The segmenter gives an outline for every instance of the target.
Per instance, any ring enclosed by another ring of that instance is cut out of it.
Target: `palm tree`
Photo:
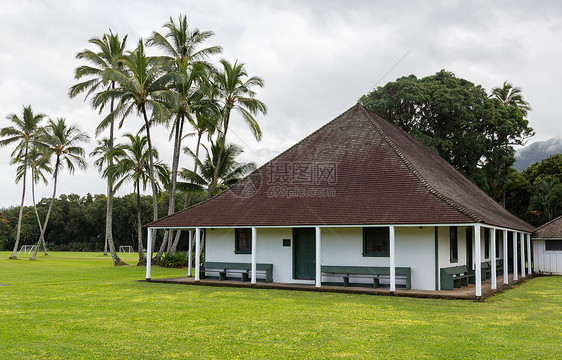
[[[237,182],[243,177],[256,169],[255,163],[238,163],[236,159],[243,151],[240,146],[233,144],[228,144],[222,148],[217,143],[213,143],[210,150],[203,145],[206,151],[206,155],[203,161],[199,160],[198,158],[190,149],[186,148],[184,150],[199,166],[198,173],[187,169],[181,169],[180,175],[183,179],[191,181],[189,183],[182,183],[181,186],[189,191],[197,191],[206,193],[215,196]],[[217,163],[217,158],[222,149],[223,153],[223,161],[221,161],[221,168],[217,170],[215,166]],[[218,182],[214,183],[214,173],[218,173]]]
[[[163,71],[160,61],[156,58],[146,56],[142,39],[140,39],[137,48],[122,59],[126,72],[110,69],[107,74],[107,79],[115,82],[119,85],[114,89],[107,90],[96,95],[93,101],[94,106],[98,106],[113,98],[118,98],[119,102],[116,109],[101,122],[100,128],[105,127],[114,120],[117,115],[121,118],[120,126],[126,117],[133,112],[143,117],[148,145],[150,177],[153,197],[153,219],[158,220],[157,195],[158,191],[154,173],[153,147],[151,138],[150,129],[153,123],[165,123],[169,116],[168,107],[173,107],[174,97],[171,91],[167,89],[171,75]]]
[[[134,186],[134,192],[136,196],[137,204],[137,230],[138,244],[139,264],[146,264],[146,259],[144,253],[142,238],[141,197],[141,186],[144,191],[148,183],[151,179],[149,166],[150,164],[150,158],[148,146],[148,138],[145,136],[126,134],[125,137],[129,139],[129,143],[116,148],[114,156],[118,159],[117,163],[107,168],[103,176],[110,177],[117,181],[115,185],[116,189],[120,188],[125,182],[132,181]],[[167,168],[163,163],[158,161],[158,152],[154,148],[153,155],[155,160],[154,167],[160,179],[165,179],[169,176],[169,172]]]
[[[552,220],[559,215],[562,210],[562,184],[558,183],[556,179],[549,180],[543,180],[536,185],[536,194],[532,196],[530,200],[529,211],[533,214],[540,217],[545,222]]]
[[[185,16],[180,15],[176,24],[172,18],[164,26],[167,31],[165,36],[155,31],[146,44],[158,47],[166,54],[160,58],[174,76],[169,86],[176,96],[175,106],[173,110],[174,116],[170,138],[174,137],[174,145],[171,174],[171,184],[168,208],[168,216],[175,212],[176,188],[180,154],[182,145],[184,124],[186,118],[191,119],[194,111],[199,107],[209,105],[201,86],[210,67],[205,61],[210,55],[219,53],[223,50],[218,46],[200,48],[205,41],[215,34],[210,31],[190,30]],[[164,238],[160,250],[154,260],[159,260],[167,244],[169,253],[172,244],[168,231],[165,231]]]
[[[195,136],[197,139],[195,149],[194,158],[199,159],[199,155],[202,136],[206,134],[210,142],[213,134],[215,133],[218,120],[220,118],[220,114],[214,106],[201,106],[198,111],[196,111],[195,116],[188,118],[195,132],[185,135],[188,136]],[[181,230],[177,230],[174,240],[171,247],[168,251],[170,253],[174,253],[180,240]],[[183,208],[185,209],[189,205],[191,197],[191,192],[187,192]],[[197,173],[199,164],[199,161],[194,161],[193,173]],[[213,102],[213,95],[209,96],[209,100]],[[163,251],[162,246],[159,252],[160,256]],[[213,88],[205,87],[209,90]],[[156,258],[160,259],[157,254]]]
[[[114,34],[110,29],[109,34],[105,34],[101,39],[97,38],[90,39],[89,42],[98,48],[97,52],[86,49],[76,55],[77,59],[84,60],[93,65],[85,65],[78,67],[75,71],[75,77],[77,80],[87,77],[87,80],[79,83],[70,88],[69,95],[72,99],[79,94],[86,91],[86,98],[98,91],[103,91],[109,89],[115,89],[115,81],[107,81],[108,71],[110,70],[123,71],[123,65],[122,59],[126,45],[127,35],[120,41],[119,34]],[[114,190],[110,179],[108,179],[107,188],[106,225],[104,251],[104,255],[107,255],[108,244],[111,243],[109,248],[114,248],[113,241],[112,220],[113,198]],[[108,150],[113,149],[114,133],[114,123],[112,120],[109,124]],[[112,97],[108,99],[110,103],[110,114],[113,114],[115,108],[114,104],[115,98]],[[106,103],[102,102],[95,107],[102,111]],[[118,258],[117,254],[112,252],[112,258]],[[112,163],[112,159],[109,159],[109,167]]]
[[[191,194],[192,192],[207,193],[207,197],[215,196],[237,182],[243,177],[256,169],[255,163],[238,163],[235,158],[243,152],[242,148],[233,144],[228,144],[222,147],[215,143],[211,143],[211,151],[203,145],[206,151],[206,155],[203,161],[199,160],[198,155],[194,154],[188,147],[184,148],[185,152],[192,157],[198,167],[196,172],[185,168],[180,171],[180,177],[188,182],[179,183],[179,187]],[[216,160],[222,149],[223,155],[223,161],[221,161],[221,168],[215,171]],[[171,252],[174,253],[178,242],[177,238],[173,245]],[[215,174],[218,174],[218,181],[213,181]]]
[[[21,234],[21,222],[23,214],[23,210],[26,188],[26,180],[27,170],[29,165],[28,161],[28,157],[30,150],[34,143],[38,126],[41,121],[46,115],[44,114],[34,114],[30,105],[26,107],[24,105],[21,119],[17,114],[9,114],[7,118],[13,125],[0,129],[0,135],[3,139],[0,142],[0,146],[5,146],[16,142],[16,147],[11,154],[12,158],[12,164],[20,163],[22,167],[21,175],[16,177],[16,183],[22,179],[22,195],[19,213],[15,244],[10,259],[17,259],[17,251]]]
[[[90,156],[99,156],[94,162],[94,164],[100,173],[104,174],[105,170],[113,165],[115,155],[114,153],[116,148],[113,143],[113,139],[108,138],[104,138],[97,141],[97,145],[94,150],[90,154]],[[118,255],[115,249],[111,228],[108,229],[107,222],[108,218],[112,224],[112,218],[113,206],[107,206],[106,221],[106,239],[105,246],[109,246],[111,255],[115,266],[126,264]],[[108,204],[111,201],[110,198],[116,190],[113,184],[115,179],[107,177],[107,191],[108,195],[107,200]],[[107,255],[107,247],[104,250],[104,255]],[[108,235],[108,231],[109,229],[109,237]]]
[[[503,106],[514,106],[520,110],[524,117],[526,117],[531,108],[528,102],[524,100],[523,96],[521,93],[521,89],[517,87],[513,87],[509,82],[505,81],[502,87],[497,87],[492,89],[492,93],[489,97],[497,99],[501,102]]]
[[[512,106],[516,108],[522,114],[523,118],[527,116],[531,108],[528,102],[524,100],[521,89],[517,87],[513,87],[513,85],[506,80],[501,87],[492,88],[492,92],[489,97],[498,100],[504,108]],[[502,190],[502,204],[505,209],[505,203],[507,184],[498,187]],[[509,176],[509,168],[502,169],[499,169],[505,179]],[[507,140],[504,146],[505,154],[509,156],[509,144]],[[532,136],[531,132],[528,136]]]
[[[223,155],[232,110],[236,110],[243,118],[251,130],[255,138],[260,140],[262,135],[261,129],[254,116],[259,112],[265,115],[267,112],[266,104],[255,98],[255,92],[251,89],[256,86],[263,87],[263,80],[255,76],[247,78],[248,76],[243,63],[236,61],[232,64],[223,58],[220,62],[222,67],[219,71],[215,72],[213,82],[217,89],[222,109],[222,113],[220,133],[217,142],[219,148],[219,152],[215,160],[217,161],[213,178],[208,196],[212,195],[218,180],[218,171],[222,167]]]
[[[35,184],[41,181],[47,186],[48,182],[45,173],[51,173],[50,160],[36,145],[30,150],[29,157],[29,165],[31,172],[31,176],[32,180],[31,184],[32,194],[32,200],[34,209],[40,232],[39,245],[42,244],[44,250],[44,254],[48,255],[45,241],[43,228],[36,204],[35,191]],[[24,169],[18,168],[18,174]]]
[[[74,173],[76,165],[82,169],[87,169],[87,164],[84,159],[85,153],[80,144],[89,140],[89,136],[85,133],[80,131],[75,125],[67,126],[65,118],[59,118],[55,121],[50,119],[45,127],[41,129],[37,142],[38,146],[44,151],[47,158],[54,157],[53,176],[53,191],[45,220],[41,231],[40,240],[43,236],[47,227],[53,203],[56,196],[58,177],[60,171],[66,167],[71,174]],[[30,260],[35,260],[37,255],[39,244],[36,248]]]

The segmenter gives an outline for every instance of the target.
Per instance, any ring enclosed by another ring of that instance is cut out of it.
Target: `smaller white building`
[[[535,230],[532,236],[534,269],[537,272],[541,273],[562,275],[562,216],[561,216],[550,221],[535,229]]]

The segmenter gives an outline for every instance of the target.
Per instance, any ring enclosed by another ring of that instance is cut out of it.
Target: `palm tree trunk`
[[[47,213],[43,227],[41,231],[39,242],[40,242],[42,237],[43,237],[47,227],[52,207],[56,194],[56,190],[58,178],[58,171],[60,164],[60,159],[57,155],[57,158],[54,169],[54,177],[53,192]],[[37,245],[33,254],[30,259],[31,260],[36,260],[36,258],[38,250],[38,246]]]
[[[19,244],[19,242],[21,234],[21,222],[22,220],[24,203],[26,187],[26,177],[27,167],[24,168],[24,173],[22,179],[23,183],[22,190],[22,195],[19,213],[18,220],[16,236],[16,239],[13,251],[9,259],[17,259],[17,252]],[[27,158],[27,148],[26,151],[25,155]]]
[[[150,127],[146,112],[144,105],[142,107],[142,113],[144,118],[147,136],[148,147],[149,153],[149,172],[152,189],[153,205],[153,221],[156,221],[158,219],[157,196],[157,192],[156,181],[154,176],[154,172],[153,155],[151,138],[150,133]],[[153,230],[152,238],[155,242],[156,234],[156,230]]]
[[[111,243],[110,248],[111,255],[115,265],[122,262],[115,251],[111,252],[111,248],[116,249],[113,242],[112,229],[112,219],[113,197],[113,185],[112,180],[108,177],[107,184],[107,194],[106,217],[105,244],[104,245],[104,255],[107,256],[107,249],[109,244]],[[109,147],[108,151],[112,151],[113,147],[114,133],[114,123],[112,120],[110,124],[109,135]],[[114,110],[114,98],[112,98],[110,105],[110,112],[112,113]],[[110,156],[109,161],[109,166],[113,166],[113,160]],[[115,89],[115,82],[113,81],[110,88]]]
[[[43,233],[43,229],[40,218],[38,212],[35,199],[35,183],[33,180],[31,185],[32,191],[32,199],[34,210],[38,224],[40,232],[41,233]],[[39,240],[36,246],[38,249],[42,243],[43,246],[44,252],[45,257],[46,256],[48,255],[44,238],[44,236],[40,236]],[[35,178],[33,170],[32,171],[32,179],[34,179]]]
[[[199,131],[198,134],[196,149],[195,156],[198,160],[199,156],[200,149],[202,134],[203,136],[203,131]],[[177,230],[173,245],[172,246],[172,253],[175,252],[180,239],[181,234],[181,230]],[[187,194],[183,209],[185,209],[188,207],[191,196],[191,193],[187,193]],[[196,160],[194,166],[193,172],[197,174],[198,167],[198,163]]]
[[[210,198],[215,188],[218,181],[218,177],[219,171],[222,161],[222,157],[224,152],[224,148],[226,145],[226,138],[229,126],[230,108],[226,108],[224,123],[223,142],[220,146],[219,155],[218,153],[217,162],[208,195],[207,194],[207,199],[211,199]]]
[[[171,177],[171,184],[169,200],[168,215],[172,215],[175,211],[176,190],[177,186],[177,176],[178,170],[182,136],[184,119],[183,116],[177,121],[175,128],[174,148],[173,155]],[[167,253],[174,253],[176,248],[172,246],[172,242],[171,240],[173,232],[166,229],[163,242],[167,244]]]
[[[113,200],[112,202],[113,194],[113,190],[107,190],[110,196],[107,200],[108,208],[107,206],[106,227],[106,237],[108,240],[108,244],[111,256],[112,256],[112,260],[115,266],[128,265],[124,261],[120,259],[116,251],[112,235],[112,220]],[[112,186],[108,181],[108,188]],[[107,226],[107,222],[109,222],[109,226]],[[109,229],[109,235],[107,234]]]
[[[143,242],[142,237],[142,229],[141,208],[140,185],[140,180],[137,180],[136,189],[137,211],[137,231],[138,247],[139,261],[137,265],[146,265],[146,258],[144,254]],[[146,254],[150,257],[152,254]]]

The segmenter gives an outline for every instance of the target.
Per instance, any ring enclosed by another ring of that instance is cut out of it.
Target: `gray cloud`
[[[92,134],[101,117],[82,99],[67,99],[67,90],[74,83],[73,70],[80,63],[73,59],[76,53],[88,47],[88,38],[100,36],[110,28],[121,35],[129,34],[129,48],[162,26],[171,17],[186,13],[191,26],[216,32],[209,44],[222,44],[225,59],[245,61],[249,74],[262,76],[266,87],[259,91],[259,97],[269,106],[269,115],[260,119],[264,133],[264,141],[256,142],[240,118],[234,117],[231,140],[247,148],[242,160],[263,163],[353,105],[359,97],[376,86],[412,73],[422,78],[444,68],[489,90],[507,80],[520,87],[533,108],[529,118],[539,140],[561,135],[562,126],[557,118],[558,88],[555,79],[560,78],[562,19],[562,5],[557,1],[537,2],[509,1],[491,2],[431,1],[274,1],[118,1],[1,1],[0,28],[0,103],[1,127],[6,126],[5,114],[21,112],[21,105],[32,104],[34,110],[55,117],[62,116]],[[94,168],[86,172],[61,178],[60,192],[103,193],[106,189]],[[9,149],[0,149],[1,207],[19,203],[20,186],[13,183],[15,168],[9,165]],[[159,128],[153,134],[163,160],[169,161],[171,152],[167,129]],[[121,133],[137,131],[140,123],[136,118],[127,119]],[[38,196],[49,196],[50,189],[41,187]],[[186,156],[182,166],[190,164]],[[88,153],[94,146],[93,142],[88,147]]]

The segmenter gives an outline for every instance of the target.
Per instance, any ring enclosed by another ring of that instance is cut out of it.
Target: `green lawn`
[[[202,358],[208,359],[333,358],[441,358],[445,359],[478,358],[486,359],[499,358],[562,359],[562,277],[543,277],[533,279],[514,289],[507,291],[484,302],[399,298],[380,296],[225,288],[137,282],[144,277],[145,268],[135,266],[113,267],[110,258],[94,253],[53,253],[47,257],[39,256],[37,261],[21,260],[8,260],[9,253],[0,251],[0,283],[10,286],[0,286],[0,359],[51,359],[62,358],[141,359]],[[181,276],[186,270],[153,268],[153,278]],[[135,255],[125,257],[132,265]]]

